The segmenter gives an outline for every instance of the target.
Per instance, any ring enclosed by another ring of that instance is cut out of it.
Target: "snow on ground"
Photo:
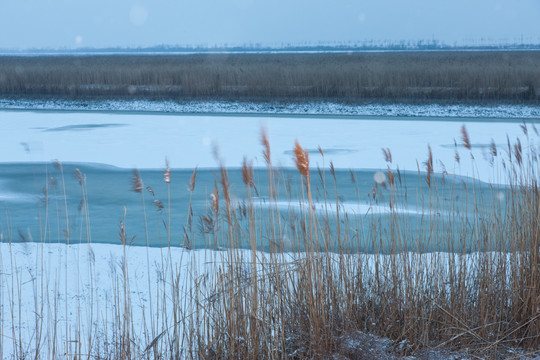
[[[421,116],[425,117],[492,118],[508,118],[519,119],[540,118],[540,107],[532,105],[450,105],[428,104],[418,105],[397,103],[393,104],[364,104],[360,105],[329,102],[288,103],[274,102],[259,103],[235,101],[165,101],[131,100],[96,100],[82,101],[19,99],[14,100],[6,99],[0,99],[0,110],[19,109],[24,110],[117,111],[169,112],[186,113],[278,114],[339,115],[376,116],[393,116],[408,117]]]
[[[114,342],[115,319],[123,303],[123,284],[124,248],[120,245],[78,245],[23,243],[14,244],[0,243],[0,306],[1,320],[0,359],[11,359],[19,350],[14,348],[13,339],[24,342],[23,352],[29,350],[32,355],[32,346],[37,338],[41,339],[44,354],[50,354],[55,329],[60,348],[56,350],[61,354],[65,353],[65,332],[72,344],[80,337],[85,344],[90,334],[102,341]],[[158,294],[158,287],[170,282],[170,278],[164,279],[167,264],[168,250],[149,249],[150,269],[147,265],[147,255],[145,247],[126,247],[127,272],[129,281],[128,292],[131,298],[133,324],[138,324],[135,335],[144,344],[137,344],[145,348],[144,341],[152,341],[152,335],[145,332],[144,317],[150,322],[150,294]],[[216,252],[194,251],[189,252],[179,248],[172,248],[170,258],[174,260],[173,268],[181,275],[180,284],[191,284],[198,267],[198,273],[212,272],[213,268],[210,264],[220,264],[222,254]],[[157,299],[153,298],[154,319],[159,323],[164,311],[156,311]],[[77,347],[73,346],[70,351],[76,351]]]
[[[131,335],[141,352],[162,330],[172,329],[173,310],[172,301],[171,276],[178,280],[182,314],[191,314],[196,307],[203,307],[220,297],[220,291],[209,285],[228,269],[224,266],[229,258],[229,251],[197,250],[187,250],[179,248],[164,249],[98,244],[80,244],[76,245],[29,243],[0,243],[0,346],[0,359],[34,358],[36,342],[41,344],[40,358],[47,358],[53,351],[53,343],[60,358],[66,351],[66,333],[71,359],[78,349],[85,355],[90,335],[94,340],[94,344],[105,341],[112,345],[121,340],[116,335],[123,318],[134,325]],[[354,343],[343,345],[359,348],[370,345],[378,345],[363,354],[387,354],[389,340],[375,338],[368,334],[351,333],[351,340],[356,339]],[[395,260],[421,264],[449,264],[448,253],[433,253],[419,254],[410,253]],[[364,275],[369,276],[375,272],[375,262],[385,264],[389,255],[355,254],[362,266]],[[428,349],[408,359],[468,359],[467,354],[447,353]],[[285,268],[296,266],[302,254],[285,253],[279,258]],[[249,250],[240,250],[235,258],[242,259],[249,280],[252,255]],[[479,271],[477,253],[471,253],[461,259],[471,271]],[[130,318],[124,318],[124,281],[125,277],[131,307]],[[258,263],[274,264],[267,253],[257,252]],[[151,319],[155,320],[156,329],[152,335]],[[22,347],[13,346],[15,342],[22,343]],[[337,264],[339,255],[334,254],[335,260]],[[388,359],[399,358],[388,354]],[[180,348],[188,349],[184,342]],[[125,268],[126,277],[122,276]],[[176,335],[181,339],[181,332]],[[259,265],[258,272],[263,271]],[[106,350],[102,348],[103,356]]]
[[[81,244],[77,245],[29,243],[9,243],[1,242],[0,247],[0,314],[0,360],[22,355],[32,357],[37,338],[41,344],[43,357],[51,353],[55,340],[57,353],[64,354],[66,334],[71,347],[70,354],[77,350],[77,341],[81,340],[81,352],[85,353],[90,334],[96,341],[106,340],[111,343],[119,341],[114,334],[119,325],[118,321],[123,319],[124,280],[123,271],[125,266],[128,282],[127,290],[131,303],[131,322],[136,325],[131,336],[139,341],[137,345],[143,350],[163,329],[164,321],[169,321],[165,328],[171,327],[172,311],[171,274],[178,277],[181,306],[184,314],[192,313],[194,305],[203,306],[220,294],[211,286],[205,288],[204,284],[210,284],[217,279],[229,256],[227,251],[198,250],[192,251],[179,248],[164,249],[110,245]],[[441,253],[409,254],[407,261],[429,264],[435,258],[441,264],[448,263],[447,254]],[[365,275],[374,272],[376,256],[384,258],[389,255],[358,254],[363,267]],[[293,266],[301,254],[284,253],[280,259],[285,266]],[[245,262],[246,272],[250,271],[251,251],[240,249],[238,258]],[[472,267],[476,263],[475,254],[469,254],[465,263]],[[151,335],[151,318],[155,320],[157,330]],[[24,343],[22,349],[15,348],[13,340]],[[258,252],[259,262],[270,254]],[[173,266],[168,266],[170,258]]]

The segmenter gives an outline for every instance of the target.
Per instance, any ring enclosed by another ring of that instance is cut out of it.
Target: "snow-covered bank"
[[[0,110],[46,110],[69,111],[110,111],[149,112],[221,114],[284,115],[320,115],[343,116],[385,116],[408,117],[441,117],[474,118],[540,119],[540,106],[530,105],[491,105],[437,104],[404,104],[400,103],[384,104],[377,103],[369,104],[350,104],[330,102],[287,103],[279,102],[209,101],[160,101],[138,100],[84,100],[72,101],[68,100],[0,99]]]
[[[1,324],[0,359],[7,359],[32,357],[38,343],[41,347],[41,358],[47,358],[54,350],[61,356],[66,353],[66,340],[70,348],[68,352],[73,355],[78,351],[88,353],[88,338],[94,338],[96,344],[110,343],[112,349],[114,341],[119,341],[119,317],[129,316],[129,326],[135,325],[133,338],[138,340],[137,347],[144,349],[158,333],[152,330],[151,322],[161,332],[169,317],[172,304],[155,295],[167,290],[167,297],[170,301],[172,288],[171,283],[172,276],[179,276],[179,290],[189,292],[200,277],[214,274],[222,262],[223,253],[208,251],[188,251],[178,248],[164,249],[147,249],[143,247],[125,247],[121,245],[89,244],[76,245],[25,243],[12,244],[0,243],[0,304]],[[130,313],[123,315],[125,300],[129,301]],[[187,313],[190,300],[181,299]],[[206,298],[201,287],[201,299]]]
[[[62,358],[67,351],[72,357],[77,353],[88,354],[91,349],[93,356],[109,356],[122,340],[122,331],[127,330],[133,342],[132,349],[134,358],[141,356],[154,339],[171,339],[172,334],[180,340],[180,348],[186,350],[189,335],[184,333],[190,321],[182,321],[179,329],[174,330],[173,312],[187,317],[225,296],[227,283],[220,282],[229,269],[227,265],[231,258],[228,251],[169,249],[151,249],[118,245],[90,244],[73,245],[28,243],[0,243],[0,344],[0,359],[30,358],[47,358],[55,353]],[[420,276],[429,288],[429,280],[422,275],[436,274],[443,279],[448,271],[459,271],[460,266],[466,268],[467,279],[473,279],[487,268],[479,266],[483,259],[491,258],[493,266],[500,266],[499,258],[504,262],[511,261],[513,255],[487,254],[475,253],[455,256],[445,253],[432,253],[424,254],[406,253],[393,258],[389,255],[358,254],[341,257],[336,254],[330,254],[336,264],[344,261],[354,267],[358,266],[366,281],[376,274],[377,266],[390,269],[394,266],[414,269],[413,276]],[[255,254],[258,276],[264,277],[267,270],[276,271],[276,266],[285,272],[301,265],[302,253],[284,253],[270,260],[270,254],[259,252]],[[235,268],[242,267],[242,286],[250,286],[253,255],[250,251],[234,250]],[[455,358],[442,356],[435,359]],[[182,357],[189,357],[185,351]],[[421,287],[423,282],[415,282]]]

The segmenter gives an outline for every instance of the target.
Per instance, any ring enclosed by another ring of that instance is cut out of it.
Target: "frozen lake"
[[[493,140],[500,147],[506,147],[507,136],[513,141],[517,137],[523,137],[519,119],[489,118],[378,117],[330,116],[314,116],[224,115],[219,116],[145,113],[105,112],[0,111],[1,132],[0,137],[0,163],[46,162],[56,159],[62,162],[105,164],[123,168],[163,168],[165,156],[169,159],[172,168],[192,169],[196,166],[203,168],[215,168],[218,164],[212,152],[215,146],[227,167],[239,167],[244,157],[254,160],[254,166],[264,167],[260,137],[261,129],[266,128],[271,145],[273,162],[275,166],[294,167],[291,153],[296,139],[311,153],[311,165],[322,165],[322,159],[317,149],[321,148],[326,155],[326,162],[333,161],[335,167],[342,169],[374,169],[387,167],[380,149],[388,148],[392,151],[393,163],[402,169],[416,171],[417,165],[427,158],[427,146],[430,145],[437,160],[444,164],[448,172],[458,172],[462,175],[470,175],[469,156],[462,156],[461,169],[455,166],[455,141],[462,154],[466,153],[461,145],[461,128],[464,123],[469,133],[475,158],[481,161]],[[488,164],[477,160],[475,174],[488,181],[492,180]],[[539,120],[527,119],[528,124]]]
[[[477,191],[487,191],[489,183],[504,183],[500,166],[489,164],[490,145],[494,142],[502,155],[507,147],[507,138],[513,143],[518,137],[525,148],[533,141],[524,135],[520,120],[495,118],[422,118],[329,116],[207,115],[95,112],[0,111],[0,201],[5,213],[0,223],[3,240],[63,242],[68,226],[70,242],[118,243],[119,223],[126,207],[126,232],[135,245],[145,245],[143,208],[140,195],[131,191],[132,169],[139,168],[145,186],[150,186],[153,192],[144,192],[151,246],[166,246],[165,226],[168,222],[168,191],[162,175],[166,157],[172,169],[171,194],[171,224],[172,246],[184,243],[191,193],[186,190],[194,167],[199,167],[192,199],[193,212],[192,231],[196,233],[202,217],[209,212],[209,197],[215,182],[219,184],[218,157],[229,170],[235,205],[241,207],[246,195],[239,168],[244,158],[251,159],[256,169],[257,205],[263,212],[271,206],[278,207],[285,219],[290,211],[302,208],[301,194],[283,190],[274,202],[269,200],[266,167],[262,154],[261,129],[266,129],[271,147],[272,163],[280,171],[276,178],[283,188],[300,189],[300,176],[295,168],[292,151],[296,139],[309,151],[315,189],[320,189],[316,204],[322,212],[322,177],[317,175],[317,168],[325,168],[324,181],[332,183],[329,168],[330,160],[336,169],[340,209],[361,220],[376,214],[389,213],[389,189],[383,186],[376,188],[380,193],[376,201],[371,197],[374,186],[374,175],[378,170],[386,171],[388,164],[395,171],[399,169],[414,196],[403,197],[399,212],[411,217],[426,215],[418,194],[427,192],[423,173],[430,145],[434,158],[435,181],[442,182],[442,172],[458,183],[464,183],[469,175],[479,179]],[[193,247],[218,247],[223,246],[194,235],[190,242]],[[468,130],[472,150],[465,149],[460,138],[463,124]],[[74,173],[78,168],[87,180],[84,194]],[[392,164],[385,161],[381,148],[389,148],[392,154]],[[87,197],[89,218],[81,209],[83,195]],[[153,204],[154,199],[161,201],[166,208],[158,212]],[[63,175],[53,163],[56,159],[63,164]],[[91,233],[86,232],[86,222],[91,224]],[[328,197],[335,198],[332,185]],[[538,120],[528,119],[529,127]],[[66,224],[66,208],[70,218]],[[461,160],[456,162],[456,151]]]

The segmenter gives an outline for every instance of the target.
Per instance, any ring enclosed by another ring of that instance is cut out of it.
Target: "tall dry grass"
[[[0,96],[50,96],[74,98],[89,97],[106,97],[135,98],[139,96],[180,100],[188,98],[284,99],[339,99],[349,101],[365,99],[444,100],[456,101],[477,100],[538,101],[540,94],[540,53],[533,51],[504,51],[472,52],[445,51],[441,52],[412,52],[320,54],[217,54],[145,56],[78,56],[0,57]]]
[[[524,154],[518,139],[515,144],[509,144],[507,157],[501,160],[508,176],[509,186],[492,186],[490,193],[484,194],[475,189],[479,184],[472,178],[462,185],[466,192],[459,190],[454,178],[434,181],[432,153],[428,150],[423,198],[420,204],[424,214],[421,219],[412,220],[401,213],[405,180],[388,168],[387,176],[374,185],[373,202],[387,195],[393,210],[387,221],[381,221],[381,215],[373,215],[366,232],[350,215],[340,220],[340,203],[325,200],[321,211],[315,209],[308,153],[297,143],[294,149],[296,163],[303,182],[300,210],[289,210],[288,218],[272,206],[268,212],[259,208],[250,200],[246,214],[228,210],[216,220],[228,223],[228,230],[216,235],[227,238],[230,245],[224,270],[216,280],[211,305],[200,309],[209,320],[198,334],[200,340],[196,358],[331,358],[337,354],[362,359],[362,345],[352,349],[346,344],[359,332],[392,339],[394,354],[409,355],[427,348],[444,348],[463,349],[480,358],[501,358],[509,349],[524,348],[538,354],[540,343],[540,274],[539,193],[537,181],[538,156],[535,150]],[[237,237],[250,236],[249,244],[255,244],[271,234],[278,244],[268,253],[246,252],[236,249]],[[465,152],[471,151],[467,130],[463,126],[462,139]],[[248,217],[249,231],[234,229],[244,216]],[[443,199],[444,180],[448,183],[452,201]],[[270,154],[267,137],[263,135],[265,159]],[[391,164],[391,151],[384,148],[385,159]],[[281,217],[285,225],[277,229],[275,219]],[[366,240],[374,254],[364,253]],[[448,251],[435,253],[429,249],[442,247]],[[282,250],[287,239],[292,239],[286,252]],[[231,210],[230,200],[225,198],[225,208]],[[248,175],[245,183],[248,190],[252,181]],[[270,193],[279,185],[272,182]],[[329,214],[328,207],[338,210]],[[471,196],[464,199],[454,195]]]
[[[336,190],[344,172],[336,172],[331,162],[328,169],[316,169],[309,163],[309,152],[297,142],[293,148],[301,186],[294,190],[272,163],[269,135],[262,134],[263,156],[267,165],[267,189],[263,190],[248,159],[242,169],[243,184],[231,184],[227,168],[220,166],[213,189],[209,189],[206,213],[198,214],[201,227],[192,226],[191,204],[185,204],[190,215],[184,227],[184,246],[195,236],[202,236],[210,250],[202,252],[170,247],[170,213],[161,214],[168,241],[155,266],[150,264],[148,247],[142,257],[143,267],[130,261],[130,235],[124,212],[119,228],[121,261],[110,265],[110,298],[100,297],[98,280],[86,277],[82,264],[89,263],[87,274],[96,274],[91,255],[91,236],[84,174],[80,174],[82,229],[78,247],[59,246],[67,257],[82,249],[87,238],[88,257],[77,255],[77,269],[66,268],[64,274],[46,270],[44,249],[35,256],[39,276],[33,277],[34,315],[30,335],[22,331],[20,297],[25,283],[11,245],[1,272],[3,318],[8,313],[12,326],[1,334],[0,347],[10,341],[13,358],[210,359],[279,359],[368,358],[375,355],[364,344],[369,334],[388,339],[384,352],[405,356],[427,349],[453,349],[486,359],[527,353],[539,355],[540,346],[540,191],[538,187],[538,154],[530,127],[523,125],[526,147],[518,139],[502,150],[494,146],[490,152],[507,179],[508,185],[493,185],[485,192],[477,180],[433,173],[433,155],[429,151],[417,184],[411,183],[405,174],[393,168],[391,148],[382,149],[389,167],[375,176],[370,199],[373,206],[387,203],[391,211],[385,214],[373,212],[362,217],[346,212]],[[68,313],[68,299],[59,295],[59,288],[75,281],[75,288],[89,286],[91,311],[79,303],[76,314]],[[177,190],[167,162],[163,180],[168,185],[167,204],[156,205],[156,213],[170,209],[171,193]],[[152,189],[145,188],[140,173],[134,172],[133,188],[139,197],[147,191],[157,198]],[[463,126],[460,156],[472,156],[469,135]],[[287,209],[279,208],[275,200],[281,191],[293,199]],[[408,208],[413,197],[421,214],[413,217],[401,211]],[[63,180],[56,191],[64,192],[63,169],[58,163],[54,177]],[[12,245],[14,234],[2,233],[2,241]],[[187,187],[191,192],[196,185],[196,171]],[[136,297],[147,292],[148,307]],[[134,266],[145,273],[141,281]],[[262,202],[259,194],[264,192],[269,198]],[[350,181],[358,187],[355,176]],[[72,243],[76,238],[66,233]],[[147,221],[146,208],[142,221]],[[240,201],[237,192],[245,195]]]

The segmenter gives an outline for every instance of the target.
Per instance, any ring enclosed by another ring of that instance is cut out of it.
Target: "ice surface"
[[[518,120],[479,117],[462,119],[423,117],[417,118],[387,117],[328,117],[313,115],[298,116],[242,115],[199,115],[143,113],[88,112],[12,111],[0,111],[2,130],[0,134],[0,162],[41,162],[57,159],[63,162],[101,163],[126,168],[162,168],[166,157],[174,168],[217,167],[215,152],[227,167],[240,167],[245,156],[254,160],[254,166],[264,167],[265,163],[262,157],[260,139],[261,129],[267,129],[274,165],[294,167],[291,151],[296,140],[309,151],[312,166],[328,166],[331,160],[337,169],[387,169],[381,148],[390,148],[393,160],[392,167],[404,170],[425,170],[423,163],[428,157],[428,144],[433,150],[435,172],[446,172],[466,176],[474,176],[484,181],[498,182],[502,181],[496,168],[487,161],[490,143],[498,144],[501,155],[509,139],[513,144],[518,137],[526,150],[529,142],[523,133]],[[462,124],[468,130],[473,148],[469,151],[462,146],[461,135]],[[326,153],[324,160],[318,150],[319,146]],[[460,163],[456,163],[456,151],[460,158]]]

